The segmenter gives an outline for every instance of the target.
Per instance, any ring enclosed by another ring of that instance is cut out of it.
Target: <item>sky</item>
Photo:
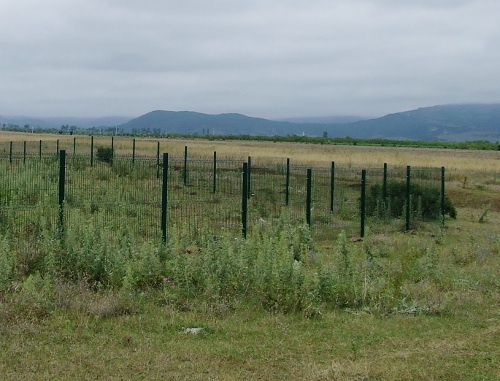
[[[500,1],[494,0],[209,0],[0,0],[0,115],[93,117],[116,115],[135,117],[154,110],[193,111],[214,114],[233,112],[264,118],[349,115],[372,117],[434,105],[454,103],[500,103]]]

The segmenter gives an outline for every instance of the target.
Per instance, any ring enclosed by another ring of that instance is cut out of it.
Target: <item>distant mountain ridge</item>
[[[188,111],[172,111],[156,110],[133,119],[129,117],[79,118],[62,118],[0,117],[0,124],[15,124],[25,128],[41,127],[58,129],[65,125],[87,128],[93,127],[127,133],[164,133],[226,135],[280,136],[293,135],[344,137],[367,139],[415,140],[432,141],[444,141],[455,142],[480,140],[494,142],[500,141],[500,104],[459,104],[457,105],[440,105],[391,114],[378,118],[369,119],[353,116],[309,117],[274,120],[251,117],[235,113],[228,113],[215,115]]]
[[[347,137],[369,139],[420,140],[427,141],[465,141],[482,140],[495,142],[500,140],[500,104],[465,104],[463,105],[446,105],[427,107],[409,111],[391,114],[378,118],[345,123],[299,123],[287,121],[275,121],[232,113],[216,115],[185,111],[180,112],[156,110],[118,126],[119,130],[127,132],[198,134],[237,135],[243,134],[268,136],[279,135],[295,135],[322,136],[326,133],[327,137]]]

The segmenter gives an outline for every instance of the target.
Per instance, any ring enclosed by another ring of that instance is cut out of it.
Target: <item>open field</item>
[[[168,248],[157,247],[155,242],[134,249],[118,238],[126,236],[121,226],[113,230],[101,225],[69,233],[63,246],[56,235],[40,234],[15,247],[6,235],[0,237],[0,374],[3,379],[68,379],[279,380],[495,380],[500,379],[500,151],[464,151],[226,141],[160,140],[161,150],[181,157],[187,144],[190,154],[209,157],[216,151],[220,155],[266,161],[289,157],[298,162],[328,166],[331,161],[343,166],[389,166],[446,167],[447,193],[458,208],[458,220],[447,220],[445,228],[424,225],[410,233],[368,234],[364,240],[346,240],[344,236],[312,243],[300,227],[261,225],[261,233],[244,243],[239,240],[215,242],[205,237],[196,245],[185,246],[181,239]],[[74,137],[1,133],[0,141],[59,140],[61,147],[71,151]],[[137,155],[156,155],[157,140],[137,141]],[[115,139],[117,153],[131,153],[131,139]],[[88,137],[77,136],[79,151],[90,148]],[[184,334],[185,328],[203,328],[200,334]],[[95,145],[109,145],[110,138],[95,138]],[[97,283],[88,278],[97,275],[109,282]],[[86,270],[71,269],[74,264]]]

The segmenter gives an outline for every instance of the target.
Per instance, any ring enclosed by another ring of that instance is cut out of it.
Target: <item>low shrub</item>
[[[113,149],[112,147],[108,147],[100,146],[101,147],[97,147],[96,158],[100,161],[111,164],[113,163],[113,158],[114,154]]]
[[[406,202],[406,182],[387,182],[387,194],[384,195],[382,185],[378,184],[372,185],[369,189],[366,200],[366,210],[368,215],[383,218],[399,218],[405,216]],[[433,220],[441,218],[441,199],[440,190],[436,188],[428,188],[424,187],[419,184],[412,184],[410,189],[411,213],[425,219]],[[457,213],[453,204],[449,198],[445,196],[444,203],[444,213],[454,219],[456,219]]]

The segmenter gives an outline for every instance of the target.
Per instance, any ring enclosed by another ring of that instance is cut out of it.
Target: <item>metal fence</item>
[[[126,156],[104,159],[95,154],[79,154],[74,150],[62,150],[49,154],[19,144],[24,150],[20,153],[11,148],[12,144],[0,153],[0,230],[14,234],[28,235],[48,229],[66,229],[83,224],[98,223],[111,229],[128,229],[137,240],[166,239],[172,231],[194,240],[199,236],[208,232],[218,235],[224,232],[237,236],[251,234],[253,227],[261,221],[273,221],[285,215],[292,223],[309,224],[313,237],[323,240],[335,237],[342,230],[352,236],[365,234],[366,229],[376,232],[413,229],[420,221],[430,220],[444,222],[444,168],[391,168],[386,164],[378,168],[340,168],[333,162],[325,163],[324,167],[305,167],[288,159],[271,164],[249,158],[245,161],[219,157],[191,158],[186,155],[175,157],[166,154],[150,157]],[[431,214],[423,210],[422,201],[424,197],[433,197]],[[390,194],[395,186],[403,187],[397,195]],[[430,196],[423,196],[422,189],[429,191]],[[412,192],[417,186],[420,193]]]

